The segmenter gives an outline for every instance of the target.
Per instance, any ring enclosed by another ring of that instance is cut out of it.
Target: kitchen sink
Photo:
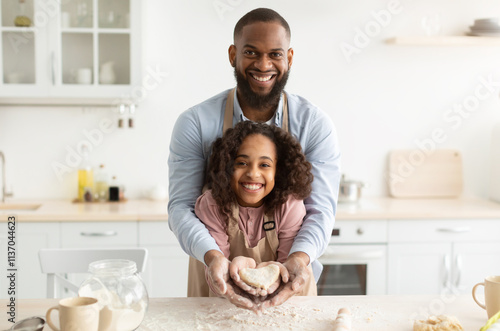
[[[12,203],[0,203],[0,211],[35,211],[42,205],[40,204],[32,204]]]

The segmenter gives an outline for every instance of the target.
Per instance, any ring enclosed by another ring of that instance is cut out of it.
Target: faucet
[[[5,157],[2,151],[0,151],[0,156],[2,167],[2,201],[4,204],[6,196],[7,197],[12,197],[13,195],[13,193],[11,192],[7,192],[6,187],[6,177],[5,172],[6,174],[5,167]]]

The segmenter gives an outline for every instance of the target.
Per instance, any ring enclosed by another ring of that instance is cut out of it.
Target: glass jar
[[[86,280],[81,285],[78,292],[79,296],[93,297],[97,299],[100,308],[99,327],[99,331],[129,331],[137,329],[143,320],[147,310],[148,304],[148,296],[146,288],[142,280],[137,273],[136,263],[128,260],[114,259],[102,260],[90,263],[89,267],[89,271],[92,275]]]

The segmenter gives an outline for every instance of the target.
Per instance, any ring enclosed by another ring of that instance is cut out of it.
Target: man
[[[172,135],[169,159],[169,226],[177,237],[184,251],[206,265],[208,282],[214,292],[225,297],[237,306],[253,310],[281,304],[300,291],[309,279],[308,266],[312,264],[315,280],[319,278],[322,268],[317,259],[326,249],[333,229],[340,176],[340,157],[335,128],[327,115],[306,100],[298,96],[283,92],[293,60],[293,49],[289,47],[291,34],[288,24],[279,14],[270,9],[260,8],[247,13],[236,24],[234,32],[234,44],[229,47],[229,60],[234,69],[237,84],[236,91],[225,91],[186,111],[177,119]],[[206,167],[213,141],[222,135],[224,129],[243,120],[250,120],[279,126],[287,130],[298,139],[308,160],[313,166],[313,193],[304,201],[307,213],[300,231],[294,241],[289,257],[284,264],[290,275],[290,281],[258,304],[232,281],[229,274],[235,274],[241,266],[234,265],[226,259],[205,227],[196,217],[193,210],[196,199],[202,192]],[[190,278],[190,287],[195,282]]]

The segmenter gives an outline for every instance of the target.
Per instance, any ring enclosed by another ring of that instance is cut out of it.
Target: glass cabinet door
[[[34,9],[34,0],[2,0],[0,8],[1,14],[0,36],[1,40],[1,51],[0,55],[1,61],[1,66],[0,70],[2,83],[6,85],[25,84],[35,84],[38,78],[36,72],[35,56],[36,34],[36,30],[33,25]]]
[[[61,38],[60,56],[61,62],[60,66],[61,80],[62,85],[78,84],[83,85],[126,85],[131,84],[131,66],[130,0],[68,0],[61,2],[60,24]]]

